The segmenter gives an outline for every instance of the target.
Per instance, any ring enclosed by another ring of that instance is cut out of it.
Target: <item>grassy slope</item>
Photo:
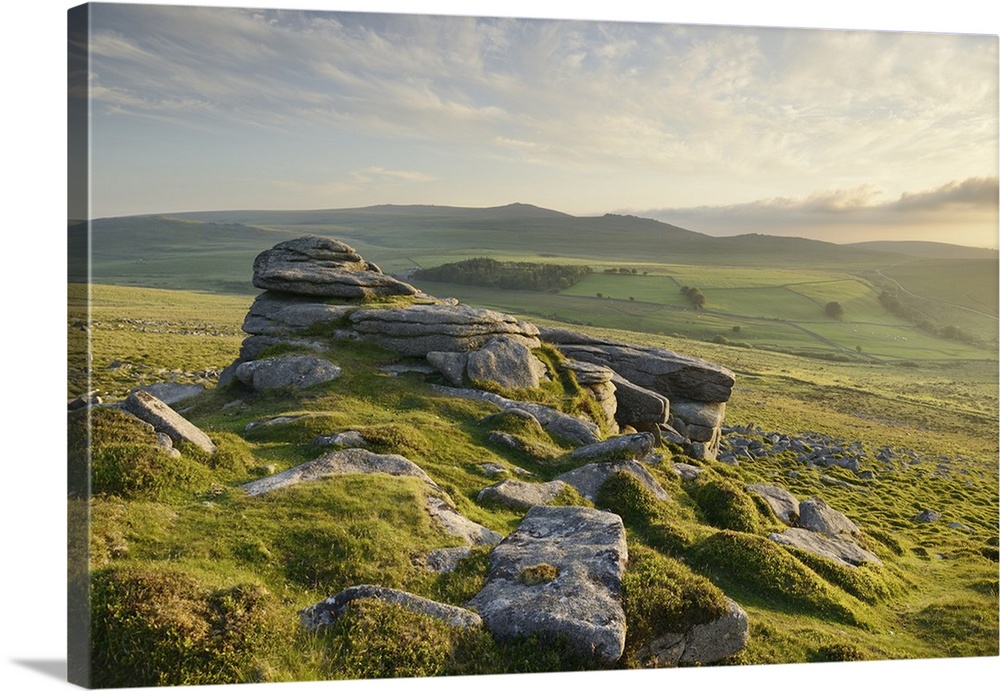
[[[518,514],[476,505],[475,494],[490,482],[477,467],[485,461],[526,466],[542,481],[559,470],[489,444],[478,418],[492,411],[483,404],[436,397],[417,378],[382,376],[374,367],[396,358],[375,349],[340,348],[333,357],[347,372],[341,380],[304,394],[240,398],[234,393],[207,393],[186,413],[224,447],[228,465],[194,474],[191,486],[166,496],[93,499],[92,565],[102,574],[119,569],[180,569],[212,589],[252,583],[266,588],[275,647],[253,648],[252,660],[238,665],[245,680],[281,680],[381,674],[455,673],[555,668],[566,663],[540,656],[539,649],[499,650],[480,640],[475,653],[442,656],[441,650],[464,650],[469,641],[411,650],[405,621],[383,635],[353,633],[399,662],[384,669],[367,668],[340,642],[305,636],[289,625],[298,609],[357,582],[376,581],[460,605],[474,592],[483,575],[483,560],[456,576],[434,576],[414,565],[411,556],[455,541],[432,528],[418,507],[420,483],[373,478],[340,478],[251,501],[234,488],[266,464],[282,469],[318,456],[314,435],[353,428],[396,431],[382,435],[384,450],[402,453],[422,466],[470,518],[506,533],[518,523]],[[932,460],[891,471],[875,466],[876,479],[862,482],[836,469],[820,472],[780,458],[732,467],[706,463],[713,475],[737,484],[763,480],[785,485],[802,499],[816,494],[863,524],[888,567],[876,579],[889,594],[866,603],[847,593],[848,582],[802,569],[823,597],[789,602],[708,566],[704,570],[751,614],[751,642],[736,662],[763,663],[834,659],[993,655],[997,654],[997,565],[981,554],[997,536],[997,366],[973,361],[905,368],[871,364],[821,363],[792,356],[639,333],[592,329],[596,333],[667,347],[722,363],[737,372],[738,381],[726,420],[794,434],[812,430],[863,442],[869,451],[889,444],[910,448]],[[95,386],[118,392],[152,372],[226,366],[238,351],[238,326],[250,299],[130,288],[93,286]],[[677,503],[668,519],[673,531],[688,535],[691,560],[719,530],[704,523],[691,493],[672,474],[653,468]],[[284,427],[245,432],[246,423],[274,415],[312,413],[312,417]],[[926,507],[944,514],[939,524],[916,524],[909,518]],[[648,524],[634,524],[631,540],[659,544]],[[860,618],[853,623],[821,614],[833,605]],[[107,369],[105,360],[141,363],[150,368]],[[506,666],[499,659],[523,659],[523,667]],[[480,666],[449,667],[474,657]],[[845,481],[849,486],[831,484],[822,477]],[[760,517],[760,535],[769,525]]]

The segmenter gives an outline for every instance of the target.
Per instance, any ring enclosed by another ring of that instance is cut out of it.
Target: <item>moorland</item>
[[[329,385],[279,395],[221,390],[213,382],[240,352],[242,320],[258,291],[249,280],[255,255],[281,241],[309,234],[340,238],[388,272],[433,295],[506,312],[538,324],[667,349],[720,364],[737,375],[724,422],[733,439],[782,435],[825,438],[864,449],[860,469],[809,465],[790,452],[725,461],[688,459],[668,444],[659,451],[669,460],[701,466],[701,480],[683,480],[662,463],[649,469],[674,500],[666,509],[628,490],[602,495],[594,504],[622,514],[643,595],[626,602],[626,613],[641,623],[656,602],[658,617],[697,617],[697,606],[723,592],[746,610],[751,626],[747,646],[723,664],[997,655],[998,264],[996,251],[923,243],[835,244],[757,235],[717,239],[647,219],[613,215],[586,219],[520,204],[490,209],[392,206],[309,212],[205,212],[96,220],[90,226],[92,286],[82,289],[86,266],[71,261],[86,244],[87,226],[70,226],[70,398],[96,389],[105,401],[122,400],[132,388],[165,380],[204,384],[207,390],[184,404],[184,415],[210,434],[220,451],[214,461],[182,448],[182,460],[165,468],[142,431],[111,412],[93,420],[93,455],[102,470],[90,498],[76,496],[70,511],[90,510],[85,566],[96,610],[117,613],[97,620],[95,669],[104,685],[218,682],[589,669],[594,663],[533,641],[498,642],[480,633],[458,633],[406,612],[359,607],[324,634],[302,632],[295,612],[352,585],[375,582],[461,606],[482,586],[489,550],[478,548],[454,572],[432,573],[413,562],[412,555],[455,544],[420,513],[421,483],[352,476],[292,489],[262,502],[246,498],[239,485],[317,457],[316,437],[357,429],[381,452],[401,454],[419,463],[473,520],[504,535],[515,529],[523,514],[476,500],[489,481],[480,469],[484,462],[525,469],[544,481],[561,472],[558,439],[534,438],[551,451],[548,460],[488,443],[487,403],[441,397],[422,377],[381,374],[399,356],[375,347],[338,344],[334,356],[346,375]],[[778,523],[744,488],[758,482],[779,484],[801,499],[818,496],[859,523],[881,567],[843,568],[797,551],[761,546]],[[531,290],[422,279],[421,271],[480,257],[523,265],[571,266],[566,284]],[[740,521],[718,519],[713,501],[742,507]],[[169,606],[156,612],[144,606],[152,592]],[[71,347],[90,339],[90,377],[84,353]],[[726,498],[713,500],[703,486],[715,482]],[[915,520],[926,510],[938,516],[932,521]],[[254,424],[289,417],[288,425]]]

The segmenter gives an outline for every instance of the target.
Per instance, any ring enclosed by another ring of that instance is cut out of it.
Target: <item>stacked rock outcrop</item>
[[[505,314],[423,294],[413,286],[387,275],[344,243],[334,239],[310,236],[282,242],[258,255],[254,263],[253,285],[265,289],[252,305],[242,327],[247,334],[238,360],[220,376],[220,386],[236,381],[255,389],[308,386],[335,378],[340,370],[327,360],[338,342],[353,340],[369,341],[407,358],[422,358],[455,387],[531,389],[562,372],[551,372],[533,352],[545,342],[553,344],[567,358],[561,369],[568,370],[601,407],[603,428],[613,433],[627,426],[679,444],[694,458],[715,458],[719,448],[726,403],[734,383],[733,373],[722,367],[660,348],[642,347],[557,329],[538,330],[534,325]],[[290,345],[298,353],[258,362],[271,346]]]
[[[722,438],[721,428],[725,413],[725,404],[729,400],[735,380],[734,374],[726,368],[700,359],[675,353],[661,348],[638,346],[611,340],[595,338],[563,329],[545,329],[539,333],[542,339],[553,344],[568,358],[609,368],[618,376],[612,380],[616,388],[616,418],[620,426],[628,425],[638,429],[647,429],[648,425],[655,425],[664,436],[682,441],[688,453],[697,458],[715,458]]]

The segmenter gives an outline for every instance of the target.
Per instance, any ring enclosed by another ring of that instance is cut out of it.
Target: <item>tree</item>
[[[838,302],[832,301],[825,304],[825,311],[828,316],[839,319],[844,315],[844,307]]]

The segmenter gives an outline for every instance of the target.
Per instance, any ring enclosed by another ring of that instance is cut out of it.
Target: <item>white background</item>
[[[3,171],[5,212],[0,218],[0,260],[2,323],[0,458],[3,473],[2,610],[2,650],[0,654],[0,689],[64,688],[66,651],[65,600],[65,277],[65,12],[76,3],[47,0],[19,0],[6,4],[0,46],[4,53],[2,73]],[[638,0],[558,2],[554,0],[467,0],[355,1],[319,0],[252,2],[173,0],[161,4],[216,5],[642,21],[998,34],[996,11],[980,0],[928,3],[843,0],[821,4],[772,0],[663,3]],[[465,689],[472,683],[478,688],[495,689],[513,683],[526,689],[547,689],[565,684],[587,688],[626,684],[639,689],[729,686],[748,689],[786,685],[819,689],[893,687],[992,686],[1000,676],[1000,657],[959,660],[890,662],[620,672],[463,679],[296,683],[277,685],[246,685],[243,689]]]

